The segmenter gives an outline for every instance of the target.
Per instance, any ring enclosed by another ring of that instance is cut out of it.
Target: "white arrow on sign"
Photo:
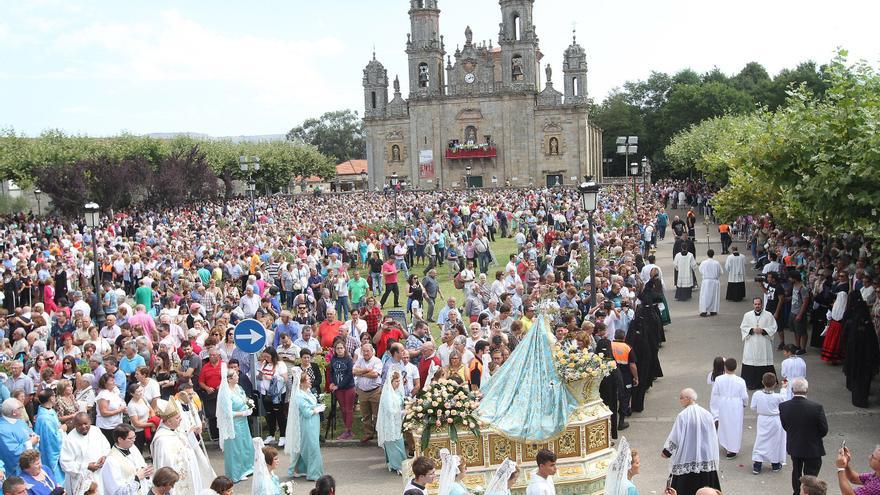
[[[251,329],[249,335],[245,334],[240,334],[235,336],[235,340],[250,340],[250,344],[256,344],[263,336],[263,335]]]

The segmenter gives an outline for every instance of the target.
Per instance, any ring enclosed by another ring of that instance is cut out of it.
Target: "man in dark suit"
[[[787,452],[791,457],[793,462],[792,479],[793,495],[800,495],[800,476],[805,475],[818,475],[825,452],[822,438],[828,433],[828,426],[823,406],[806,398],[808,383],[806,379],[798,378],[791,383],[793,398],[779,405],[780,417],[783,428],[787,432],[786,447]]]

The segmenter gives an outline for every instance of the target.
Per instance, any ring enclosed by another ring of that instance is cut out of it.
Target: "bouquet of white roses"
[[[601,379],[610,375],[616,364],[615,360],[606,361],[603,353],[596,354],[579,348],[576,342],[567,340],[555,345],[553,351],[554,364],[559,375],[565,382],[572,382],[588,378],[596,378]]]
[[[282,482],[280,484],[281,491],[281,495],[293,495],[296,484],[292,481],[288,481]]]
[[[415,397],[406,399],[404,411],[404,421],[403,426],[405,430],[415,430],[422,428],[421,442],[423,450],[428,447],[431,431],[435,428],[448,428],[450,437],[453,441],[457,441],[458,427],[468,428],[475,436],[479,436],[475,412],[479,404],[476,395],[463,385],[449,379],[442,379],[431,384],[427,389],[423,390]]]
[[[246,398],[246,403],[247,409],[254,410],[255,410],[255,403],[253,399],[248,398],[247,400]]]

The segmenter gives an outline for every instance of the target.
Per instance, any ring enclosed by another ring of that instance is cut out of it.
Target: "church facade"
[[[392,82],[393,94],[389,100],[389,77],[383,65],[374,56],[363,71],[365,111],[364,116],[370,188],[382,189],[394,174],[410,188],[570,185],[579,183],[586,174],[601,180],[602,131],[590,122],[587,101],[587,72],[586,53],[573,36],[572,44],[565,50],[562,74],[562,93],[554,87],[552,68],[548,65],[542,69],[538,39],[532,19],[534,0],[500,0],[501,17],[497,47],[490,42],[475,43],[469,26],[464,35],[464,45],[447,55],[444,37],[440,33],[438,0],[410,0],[411,29],[407,36],[406,49],[409,65],[409,95],[403,98],[398,77]]]

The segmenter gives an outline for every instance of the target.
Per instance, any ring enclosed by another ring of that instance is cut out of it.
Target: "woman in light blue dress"
[[[324,404],[319,405],[315,396],[310,392],[311,386],[311,380],[308,374],[300,373],[295,368],[294,373],[294,383],[300,384],[292,390],[293,396],[290,401],[285,450],[291,457],[291,463],[288,474],[294,477],[300,477],[305,476],[307,480],[315,481],[324,474],[319,442],[320,432],[320,414],[325,408]]]
[[[404,393],[400,370],[393,369],[385,383],[381,396],[377,422],[378,444],[384,449],[387,466],[389,470],[401,474],[402,464],[407,457],[402,432]]]
[[[270,446],[264,446],[262,438],[253,438],[253,445],[255,454],[254,461],[254,476],[252,482],[252,495],[281,495],[281,486],[279,478],[273,473],[280,463],[280,458],[278,450]]]
[[[222,383],[218,392],[217,417],[224,457],[224,474],[236,483],[243,480],[253,473],[255,452],[248,424],[248,418],[253,412],[249,407],[246,396],[242,388],[238,386],[238,371],[230,370],[226,374],[227,379]]]

